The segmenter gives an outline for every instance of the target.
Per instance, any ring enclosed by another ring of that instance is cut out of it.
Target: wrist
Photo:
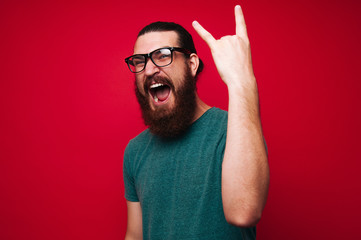
[[[227,86],[229,94],[243,95],[247,95],[253,93],[257,93],[258,96],[258,91],[256,79],[254,75],[248,75],[250,76],[239,77],[231,79],[225,82]]]
[[[259,106],[258,90],[256,81],[255,77],[253,77],[246,80],[243,79],[227,84],[228,91],[229,97],[229,107],[230,107],[234,109],[242,109],[246,110],[247,109],[252,111],[253,112],[258,112]]]

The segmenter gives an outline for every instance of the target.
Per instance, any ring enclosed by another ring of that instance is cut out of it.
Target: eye
[[[164,54],[159,56],[161,57],[159,58],[169,58],[170,56],[170,54]]]
[[[171,51],[168,49],[161,49],[153,53],[152,57],[154,58],[152,59],[161,60],[167,59],[171,57]]]
[[[133,58],[131,60],[134,66],[139,66],[144,65],[145,61],[144,57],[142,56],[133,56]]]

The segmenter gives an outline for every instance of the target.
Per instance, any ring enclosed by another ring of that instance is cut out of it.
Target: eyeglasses
[[[124,60],[127,64],[131,72],[136,73],[138,73],[144,70],[146,66],[148,58],[150,58],[153,63],[157,66],[159,67],[163,67],[167,66],[171,64],[173,60],[173,52],[176,51],[181,52],[187,55],[191,55],[191,51],[188,50],[183,48],[173,47],[167,47],[163,48],[160,48],[153,51],[147,54],[136,54],[129,57]]]

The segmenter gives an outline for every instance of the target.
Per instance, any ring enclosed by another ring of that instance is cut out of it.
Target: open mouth
[[[171,92],[171,90],[170,86],[167,85],[162,83],[152,83],[149,88],[149,92],[153,99],[156,104],[158,104],[165,103],[169,97]]]

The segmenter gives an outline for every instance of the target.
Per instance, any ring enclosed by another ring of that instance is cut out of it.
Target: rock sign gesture
[[[222,166],[222,199],[225,216],[228,222],[234,225],[242,227],[254,226],[259,220],[267,199],[269,180],[269,170],[267,156],[263,138],[261,123],[259,115],[257,83],[253,72],[250,46],[245,23],[241,7],[238,4],[235,8],[236,34],[232,36],[225,36],[217,40],[195,20],[193,26],[200,36],[208,45],[210,49],[215,63],[220,76],[227,86],[229,95],[227,136],[226,141],[226,146]]]
[[[241,7],[238,4],[235,9],[236,34],[232,36],[225,36],[218,40],[217,40],[196,21],[193,22],[193,26],[202,39],[207,43],[211,51],[215,63],[220,76],[228,87],[228,88],[240,86],[247,87],[247,81],[254,79],[251,56],[250,46],[243,14]]]

